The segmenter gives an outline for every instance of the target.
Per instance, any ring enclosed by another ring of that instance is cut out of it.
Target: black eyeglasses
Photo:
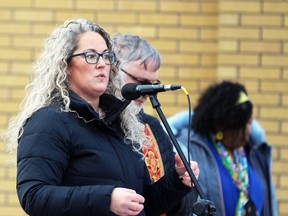
[[[97,64],[101,56],[105,63],[105,64],[110,65],[114,63],[116,59],[116,58],[114,53],[110,51],[106,51],[101,54],[95,51],[88,51],[86,52],[75,54],[72,55],[67,58],[67,61],[70,61],[71,58],[77,56],[84,56],[85,60],[88,64]]]
[[[135,81],[140,84],[161,84],[161,81],[157,79],[157,80],[151,82],[147,80],[141,80],[128,72],[121,68],[119,69]]]

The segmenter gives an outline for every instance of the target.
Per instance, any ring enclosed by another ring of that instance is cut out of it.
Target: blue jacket
[[[100,99],[100,107],[106,111],[106,118],[101,120],[92,107],[71,91],[71,112],[63,112],[59,104],[50,105],[35,112],[25,124],[23,134],[19,140],[17,160],[17,191],[20,202],[24,210],[31,216],[58,216],[67,215],[72,216],[86,215],[115,215],[110,211],[111,193],[115,187],[124,187],[132,189],[145,197],[144,210],[140,215],[159,215],[177,204],[191,189],[183,184],[176,173],[175,169],[168,173],[156,183],[152,184],[146,167],[141,155],[131,149],[130,145],[124,142],[123,134],[120,126],[119,115],[130,102],[123,102],[110,95],[103,95]]]
[[[197,134],[192,131],[190,138],[190,157],[198,162],[199,168],[201,172],[199,179],[199,184],[201,188],[206,195],[208,200],[213,202],[217,210],[217,215],[221,216],[225,216],[225,210],[222,189],[225,186],[221,184],[220,174],[217,167],[217,163],[209,147],[208,148],[209,142],[208,137]],[[274,186],[272,182],[271,176],[271,146],[267,145],[267,143],[256,144],[251,141],[249,142],[248,149],[249,154],[248,156],[252,166],[255,171],[260,179],[264,194],[264,207],[262,215],[267,216],[277,216],[277,206]],[[183,128],[180,132],[178,139],[182,149],[185,155],[187,155],[187,128]]]

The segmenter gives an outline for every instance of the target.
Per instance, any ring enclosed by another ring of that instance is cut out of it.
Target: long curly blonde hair
[[[36,111],[43,107],[47,106],[56,100],[61,101],[64,105],[63,111],[68,112],[72,111],[69,109],[70,103],[67,74],[68,63],[67,62],[67,57],[71,55],[77,47],[78,37],[82,34],[88,31],[93,31],[99,33],[105,41],[109,50],[112,50],[112,44],[109,34],[102,28],[98,25],[85,19],[74,19],[66,21],[52,32],[52,34],[46,40],[42,52],[39,57],[34,63],[31,73],[31,82],[25,87],[26,94],[21,104],[21,109],[17,116],[8,124],[8,132],[6,138],[6,148],[8,152],[17,153],[18,140],[23,132],[23,127],[28,118]],[[121,113],[121,126],[124,132],[126,141],[136,145],[133,145],[136,150],[140,152],[141,147],[147,140],[144,133],[144,125],[140,123],[136,116],[139,111],[138,107],[132,103]],[[111,67],[109,82],[106,93],[115,95],[119,99],[123,100],[121,93],[121,79],[118,73],[119,69],[119,61],[117,60]]]

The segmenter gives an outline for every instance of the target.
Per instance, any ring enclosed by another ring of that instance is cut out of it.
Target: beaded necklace
[[[220,156],[222,163],[228,171],[233,180],[240,192],[235,212],[235,216],[240,216],[244,215],[245,209],[244,211],[244,206],[248,200],[248,165],[246,155],[244,150],[243,147],[238,148],[233,151],[234,158],[234,162],[232,157],[225,148],[221,142],[216,142],[218,143],[213,142],[214,145],[217,151]]]

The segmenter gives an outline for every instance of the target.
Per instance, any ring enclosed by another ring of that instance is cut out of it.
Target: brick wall
[[[266,129],[268,141],[274,146],[273,155],[273,179],[277,188],[277,195],[279,207],[279,215],[288,215],[288,172],[285,168],[288,164],[288,99],[288,2],[276,0],[201,0],[190,1],[186,0],[127,0],[123,1],[109,0],[51,0],[47,1],[39,0],[0,0],[0,134],[5,133],[9,119],[15,115],[18,110],[25,86],[29,79],[29,73],[32,61],[36,58],[42,45],[43,39],[51,32],[55,25],[73,17],[84,17],[97,22],[105,28],[111,34],[118,32],[124,33],[128,32],[142,35],[161,51],[163,64],[160,70],[160,78],[163,83],[177,83],[182,85],[188,90],[193,106],[201,90],[211,83],[221,79],[237,80],[245,84],[255,105],[255,116]],[[11,158],[4,151],[3,140],[0,144],[0,216],[25,215],[19,206],[15,190],[15,168],[4,164]],[[182,90],[162,93],[158,97],[165,115],[169,116],[178,111],[187,109],[187,99]],[[146,112],[158,116],[148,101],[145,107]]]

